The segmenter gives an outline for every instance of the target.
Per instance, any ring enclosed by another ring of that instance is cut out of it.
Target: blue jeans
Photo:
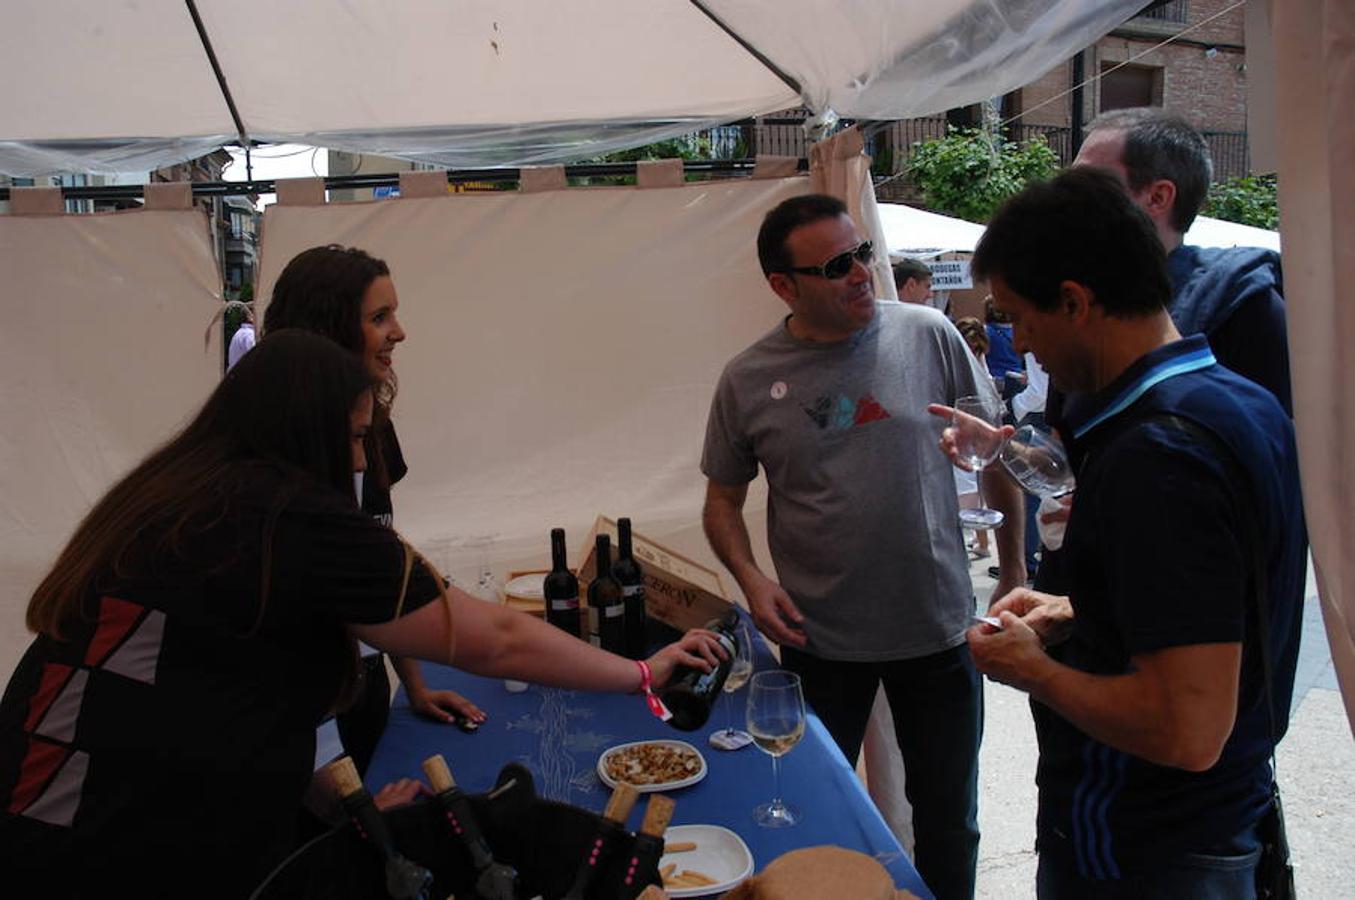
[[[1150,872],[1116,880],[1100,880],[1084,878],[1078,873],[1071,855],[1041,852],[1037,874],[1037,897],[1041,900],[1255,900],[1255,870],[1261,851],[1257,848],[1249,852],[1234,854],[1187,853],[1164,861]]]
[[[895,721],[895,733],[905,766],[905,793],[913,809],[916,869],[938,900],[967,900],[974,896],[978,841],[977,806],[978,751],[982,736],[983,716],[982,680],[972,663],[966,643],[946,651],[921,658],[869,663],[824,660],[787,646],[781,648],[783,667],[800,675],[806,702],[813,708],[849,762],[857,761],[877,687],[882,683]]]

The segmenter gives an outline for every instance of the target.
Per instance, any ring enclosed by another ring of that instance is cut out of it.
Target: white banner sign
[[[948,260],[942,261],[930,260],[926,262],[932,274],[932,288],[937,291],[946,290],[965,289],[973,287],[969,264],[968,260]]]

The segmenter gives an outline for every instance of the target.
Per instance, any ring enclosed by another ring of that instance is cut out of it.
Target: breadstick
[[[665,844],[664,850],[664,854],[687,852],[695,850],[697,846],[696,842],[692,841],[676,842]]]

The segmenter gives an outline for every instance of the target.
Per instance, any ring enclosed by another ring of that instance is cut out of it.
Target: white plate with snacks
[[[631,783],[640,793],[673,790],[689,786],[705,779],[708,765],[697,749],[686,742],[675,740],[652,740],[617,745],[603,752],[597,762],[597,773],[602,782],[612,789],[620,782]]]
[[[664,876],[663,888],[671,898],[696,897],[724,893],[751,875],[754,868],[753,856],[744,842],[734,831],[715,825],[684,825],[671,827],[664,833],[665,851],[659,862],[660,873]],[[670,848],[691,847],[674,852]]]

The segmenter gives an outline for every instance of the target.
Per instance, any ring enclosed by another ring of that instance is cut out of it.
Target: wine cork
[[[347,756],[343,756],[328,765],[326,769],[340,796],[345,798],[354,795],[363,789],[363,783],[352,760]]]
[[[623,824],[628,818],[639,796],[639,792],[634,786],[624,782],[620,782],[616,785],[603,813],[604,818]]]
[[[675,801],[665,796],[654,794],[649,798],[640,832],[644,834],[657,837],[663,834],[671,820],[674,811]]]
[[[456,783],[442,755],[434,754],[422,762],[422,769],[434,791],[438,793],[456,788]]]

